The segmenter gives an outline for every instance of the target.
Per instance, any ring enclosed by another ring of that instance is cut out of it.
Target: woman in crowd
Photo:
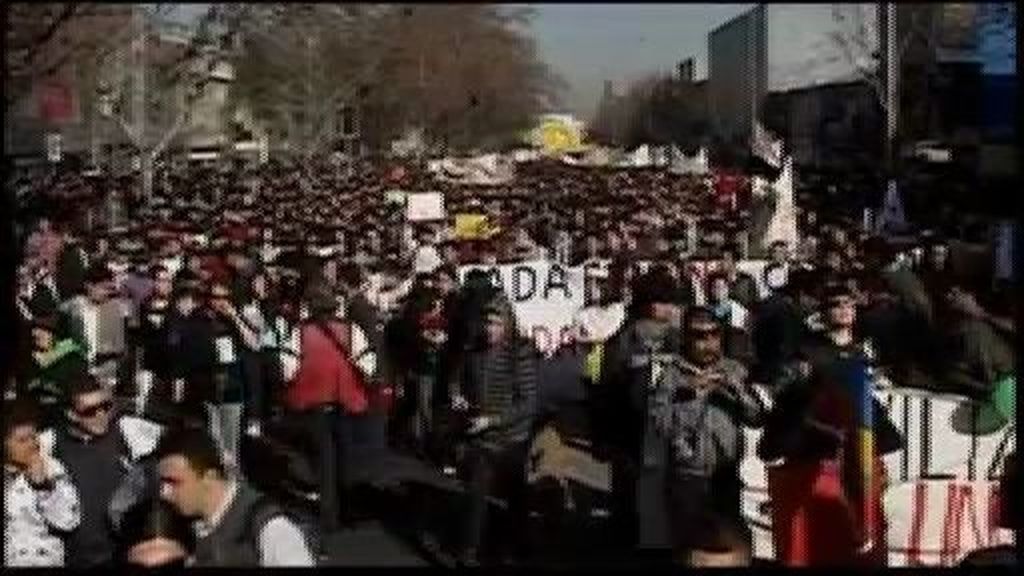
[[[39,423],[34,406],[30,400],[19,399],[6,402],[3,408],[4,420],[4,497],[5,509],[4,532],[4,567],[64,567],[64,539],[68,533],[77,528],[81,518],[80,497],[70,477],[61,463],[42,454],[38,435]]]

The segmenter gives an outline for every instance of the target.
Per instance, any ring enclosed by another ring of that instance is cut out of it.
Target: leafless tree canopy
[[[628,85],[625,95],[601,100],[590,131],[591,137],[601,143],[632,148],[644,144],[675,145],[684,149],[694,149],[700,146],[707,133],[707,124],[698,90],[693,83],[679,79],[667,74],[650,74]]]
[[[523,30],[531,14],[490,5],[284,5],[251,6],[240,29],[241,45],[234,62],[237,76],[232,96],[280,136],[293,136],[308,154],[329,148],[336,134],[338,110],[345,105],[358,112],[363,140],[372,146],[385,143],[408,128],[421,127],[432,142],[459,148],[500,144],[530,126],[533,115],[548,108],[562,84],[538,58],[531,39]]]

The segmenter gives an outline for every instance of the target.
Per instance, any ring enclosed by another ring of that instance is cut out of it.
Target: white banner
[[[417,222],[442,220],[446,217],[443,195],[439,192],[426,192],[424,193],[411,193],[406,196],[406,212],[407,220],[411,222]]]
[[[46,135],[46,140],[47,158],[49,162],[54,163],[60,162],[62,158],[62,135],[58,133],[51,133]]]
[[[548,356],[564,343],[570,342],[571,327],[574,316],[584,306],[584,271],[582,267],[567,267],[548,261],[534,261],[489,267],[478,265],[464,266],[459,269],[459,283],[464,282],[466,275],[473,270],[483,270],[491,274],[494,285],[502,288],[506,296],[513,305],[521,334],[532,339],[541,353]]]
[[[705,148],[700,148],[694,156],[689,157],[677,148],[673,147],[673,158],[671,163],[670,172],[677,174],[707,174],[710,170],[710,164],[708,160],[707,151]]]
[[[784,242],[792,249],[798,245],[798,234],[795,199],[793,187],[794,180],[793,165],[793,160],[791,156],[786,156],[783,161],[783,169],[777,180],[772,184],[771,189],[775,197],[774,211],[761,245],[766,248],[776,241]]]
[[[756,283],[759,298],[763,300],[772,294],[776,290],[784,286],[788,276],[788,266],[773,266],[769,260],[743,260],[736,263],[737,270],[750,275]],[[707,278],[720,269],[720,261],[699,261],[693,260],[688,263],[688,268],[685,275],[691,283],[696,299],[697,304],[702,305],[706,302],[704,288]],[[638,261],[632,272],[633,275],[645,273],[653,263],[646,261]],[[678,279],[685,277],[672,262],[658,263],[664,266]]]
[[[476,185],[498,185],[510,182],[515,178],[514,163],[496,154],[490,154],[473,158],[463,159],[448,158],[428,162],[428,170],[437,178],[446,182]]]
[[[889,483],[883,499],[888,529],[889,566],[925,565],[930,566],[953,566],[970,552],[979,548],[1013,542],[1012,531],[999,529],[990,505],[1004,457],[1015,448],[1015,428],[1003,425],[999,430],[981,430],[972,435],[982,408],[960,396],[940,395],[909,389],[889,389],[876,392],[876,396],[905,440],[904,449],[884,457]],[[742,501],[743,514],[754,534],[755,557],[774,559],[766,469],[755,453],[761,429],[744,429],[747,450],[740,471],[744,486]],[[770,402],[766,388],[758,387],[761,396]]]
[[[781,166],[783,159],[783,144],[781,140],[762,126],[760,122],[755,122],[751,139],[751,150],[754,156],[761,158],[770,165],[777,168]]]

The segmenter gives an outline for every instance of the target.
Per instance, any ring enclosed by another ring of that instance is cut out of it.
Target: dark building
[[[767,127],[782,137],[797,166],[825,170],[841,170],[877,166],[881,156],[881,134],[883,118],[873,91],[866,82],[852,81],[769,93],[765,101],[763,119]]]

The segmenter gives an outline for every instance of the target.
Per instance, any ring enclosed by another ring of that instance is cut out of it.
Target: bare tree
[[[131,143],[138,158],[142,198],[149,199],[152,193],[155,163],[172,142],[188,134],[194,108],[201,100],[217,66],[224,60],[226,50],[230,49],[238,18],[218,4],[212,6],[190,26],[180,26],[184,37],[174,41],[166,37],[166,20],[173,15],[174,7],[162,6],[152,10],[137,6],[133,15],[130,40],[104,54],[102,73],[95,79],[102,113],[118,125]]]
[[[97,56],[118,42],[118,31],[127,25],[131,17],[130,7],[125,5],[86,3],[13,3],[6,6],[7,20],[4,43],[4,77],[5,111],[9,111],[14,103],[31,92],[33,85],[39,81],[51,78],[70,68],[85,68]]]
[[[325,5],[293,5],[256,10],[242,36],[244,45],[237,62],[236,102],[249,108],[280,135],[289,134],[303,156],[311,157],[333,147],[339,107],[355,107],[364,141],[380,147],[410,128],[420,128],[435,145],[466,150],[475,147],[495,147],[507,142],[532,123],[534,115],[548,108],[560,87],[557,79],[537,56],[533,42],[523,29],[530,16],[530,11],[483,5],[347,6],[342,11]]]
[[[928,122],[930,101],[934,99],[934,87],[930,83],[936,76],[939,55],[943,49],[974,49],[982,35],[1006,35],[1014,31],[1016,16],[1015,4],[906,4],[896,6],[895,56],[899,66],[899,95],[897,103],[901,119],[896,128],[896,143],[902,138],[922,135]],[[887,118],[891,112],[886,93],[885,64],[882,38],[886,30],[881,29],[883,19],[874,16],[879,7],[871,4],[836,4],[833,8],[833,19],[838,28],[830,34],[831,43],[839,48],[844,58],[856,70],[856,75],[870,87],[879,108]]]

